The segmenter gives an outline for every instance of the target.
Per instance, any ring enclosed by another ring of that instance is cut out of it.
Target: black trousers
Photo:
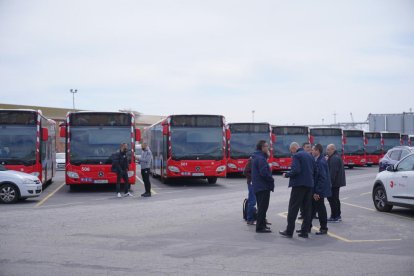
[[[318,216],[320,224],[320,229],[322,230],[326,230],[328,229],[327,224],[327,214],[324,198],[322,197],[317,201],[313,199],[312,202],[312,211],[311,222],[317,213],[318,213]],[[312,226],[312,221],[310,227],[311,228]]]
[[[128,193],[130,186],[128,178],[128,175],[127,171],[122,171],[119,173],[117,173],[117,174],[116,193],[120,193],[120,187],[121,179],[125,180],[124,181],[124,192],[125,194]]]
[[[287,226],[286,230],[288,234],[292,235],[294,231],[295,227],[295,222],[300,208],[303,204],[303,220],[301,228],[302,231],[308,233],[306,232],[310,229],[312,205],[312,188],[308,187],[300,186],[298,187],[292,187],[289,203],[288,215],[287,220]]]
[[[150,170],[149,168],[147,169],[143,169],[142,168],[141,173],[143,180],[145,189],[145,193],[151,193],[151,185],[149,175],[150,177]]]
[[[261,191],[254,194],[256,195],[257,207],[257,215],[256,230],[261,230],[265,229],[266,225],[266,214],[269,206],[270,196],[270,191]]]
[[[331,218],[337,218],[341,216],[341,205],[340,201],[339,196],[340,187],[332,187],[331,192],[332,190],[332,194],[331,197],[328,197],[329,205],[330,203],[331,213]]]

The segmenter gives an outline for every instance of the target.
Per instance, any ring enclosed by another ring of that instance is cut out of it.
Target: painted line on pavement
[[[354,207],[371,211],[376,212],[376,209],[370,208],[369,208],[362,206],[345,202],[341,202],[341,204],[342,204]],[[392,213],[382,212],[382,213],[386,215],[409,220],[414,220],[414,218],[404,216]]]
[[[360,196],[369,195],[367,194],[372,194],[372,192],[367,192],[365,193],[361,193]]]
[[[144,185],[144,182],[137,176],[136,175],[136,179],[141,183]],[[154,195],[158,193],[156,192],[155,191],[155,190],[151,188],[151,194],[155,194]]]
[[[51,197],[65,185],[67,183],[63,183],[52,192],[48,195],[42,200],[35,205],[35,207],[40,207],[42,205]]]
[[[327,235],[331,237],[347,243],[356,243],[375,242],[381,242],[396,241],[400,241],[403,239],[386,239],[368,240],[351,240],[333,233],[330,231],[328,231]],[[281,213],[277,214],[282,217],[287,218],[287,212],[283,212]],[[316,231],[319,231],[319,228],[315,227],[311,227]],[[302,224],[302,221],[298,220],[295,221],[297,222],[295,223]]]

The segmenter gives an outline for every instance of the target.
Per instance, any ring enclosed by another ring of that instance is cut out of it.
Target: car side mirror
[[[394,172],[395,170],[393,165],[388,165],[390,166],[387,166],[386,170],[390,172]]]

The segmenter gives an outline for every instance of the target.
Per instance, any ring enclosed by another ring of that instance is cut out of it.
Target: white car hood
[[[0,171],[0,181],[1,181],[6,178],[17,178],[24,179],[22,178],[29,179],[30,179],[34,181],[37,180],[39,180],[38,177],[37,177],[33,175],[18,171],[10,170],[6,170],[8,171]]]

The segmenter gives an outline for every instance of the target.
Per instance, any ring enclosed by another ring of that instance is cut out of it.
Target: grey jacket
[[[152,153],[148,147],[147,150],[143,150],[140,159],[139,157],[140,166],[141,164],[141,169],[150,169],[153,157],[152,158]]]

